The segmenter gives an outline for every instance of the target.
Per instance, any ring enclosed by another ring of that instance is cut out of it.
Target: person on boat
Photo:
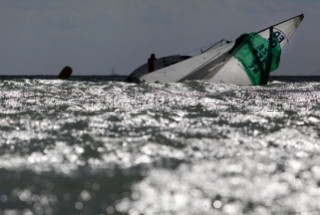
[[[150,73],[154,71],[154,66],[156,58],[154,53],[152,53],[149,58],[148,61],[148,72]]]

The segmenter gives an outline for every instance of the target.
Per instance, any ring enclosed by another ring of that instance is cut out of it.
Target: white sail
[[[231,58],[210,80],[211,82],[218,83],[228,83],[240,85],[250,85],[252,84],[241,62],[235,57],[231,57]],[[275,37],[277,38],[280,44],[281,49],[284,48],[301,22],[303,19],[303,15],[301,15],[285,21],[276,25],[272,26]],[[265,39],[269,39],[270,35],[270,27],[257,33]]]
[[[304,17],[303,13],[302,15],[300,15],[270,27],[273,27],[273,30],[277,36],[276,36],[280,42],[281,48],[284,48],[288,42],[291,38],[295,31],[298,27],[302,21]],[[269,38],[269,28],[263,30],[257,33],[261,36],[267,39]]]
[[[209,80],[216,83],[226,83],[242,85],[250,85],[252,84],[241,62],[229,53],[235,44],[236,43],[230,43],[223,46],[191,58],[176,64],[163,68],[151,73],[146,74],[140,77],[140,81],[151,82],[162,82],[160,83],[176,82],[186,80]],[[281,49],[286,45],[301,22],[303,18],[303,14],[260,31],[256,33],[267,40],[270,36],[270,28],[273,28],[273,35],[278,39]]]

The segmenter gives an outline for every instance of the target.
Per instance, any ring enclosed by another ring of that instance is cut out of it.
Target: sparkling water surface
[[[216,84],[196,81],[192,82],[165,84],[139,84],[98,80],[79,80],[67,81],[47,79],[4,79],[0,81],[0,214],[8,215],[65,214],[151,214],[205,215],[220,214],[236,215],[245,214],[289,214],[320,214],[320,82],[305,81],[293,82],[273,80],[268,86],[259,87]]]

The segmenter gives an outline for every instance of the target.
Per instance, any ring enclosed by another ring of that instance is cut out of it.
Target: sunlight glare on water
[[[67,81],[44,79],[4,79],[0,83],[0,213],[5,215],[18,214],[153,214],[235,214],[317,214],[320,210],[320,124],[320,84],[316,82],[291,82],[275,81],[264,87],[251,87],[195,82],[164,84],[136,84],[98,80],[79,80]]]

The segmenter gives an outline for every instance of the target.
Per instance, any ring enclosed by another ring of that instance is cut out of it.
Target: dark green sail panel
[[[270,73],[278,68],[280,62],[281,48],[279,43],[277,39],[273,36],[271,41],[262,37],[254,32],[250,34],[244,34],[239,37],[236,41],[235,45],[231,51],[229,51],[233,53],[234,57],[238,59],[242,64],[250,80],[253,85],[262,85],[267,84],[269,75]],[[273,35],[272,28],[270,31],[270,35]]]

